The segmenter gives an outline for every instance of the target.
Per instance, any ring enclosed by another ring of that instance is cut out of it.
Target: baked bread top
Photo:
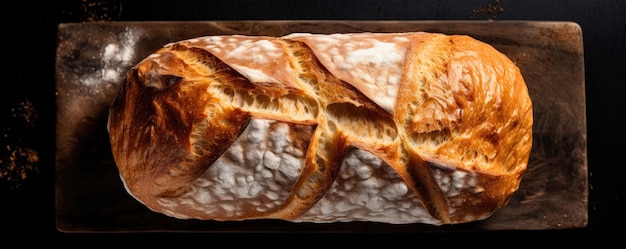
[[[513,62],[491,46],[468,36],[415,32],[409,33],[292,34],[282,37],[254,36],[206,36],[168,44],[139,63],[128,72],[125,83],[110,109],[109,128],[112,151],[122,179],[130,194],[153,210],[178,218],[233,220],[273,218],[295,221],[326,222],[363,220],[396,223],[420,223],[439,224],[467,222],[486,218],[505,204],[517,189],[526,168],[532,145],[532,104],[522,75]]]

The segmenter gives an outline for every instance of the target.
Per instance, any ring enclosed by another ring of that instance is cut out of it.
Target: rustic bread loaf
[[[151,210],[182,219],[222,220],[281,219],[296,222],[318,222],[370,221],[389,223],[424,223],[436,225],[468,222],[487,218],[504,205],[518,188],[527,164],[532,144],[532,105],[522,74],[511,60],[491,46],[468,36],[417,32],[407,33],[292,34],[282,37],[252,36],[207,36],[168,44],[130,69],[120,93],[111,105],[108,126],[113,155],[123,182],[128,192]]]

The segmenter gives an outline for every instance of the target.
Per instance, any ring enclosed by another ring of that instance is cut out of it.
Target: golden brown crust
[[[356,148],[372,154],[394,173],[389,175],[360,173],[362,180],[371,177],[367,186],[393,184],[386,192],[402,194],[405,205],[418,205],[426,211],[423,215],[407,209],[410,217],[397,223],[416,222],[439,224],[467,222],[485,218],[507,203],[518,187],[527,164],[532,142],[532,105],[521,73],[512,61],[489,45],[466,36],[419,33],[374,34],[370,33],[325,35],[295,34],[279,38],[269,37],[226,36],[203,37],[169,44],[130,70],[120,94],[111,106],[109,128],[113,154],[128,192],[154,211],[181,218],[228,220],[271,218],[326,222],[330,219],[322,203],[338,201],[326,193],[355,196],[372,190],[354,188],[351,193],[340,193],[335,178],[344,177],[340,183],[348,187],[358,181],[348,179],[348,159],[344,159],[349,150]],[[285,123],[286,137],[273,136],[269,130],[260,144],[250,125],[251,121]],[[347,211],[343,211],[348,220],[369,220]],[[373,210],[386,205],[362,199]],[[230,186],[243,186],[226,194]],[[238,151],[249,146],[258,149]]]
[[[464,221],[467,215],[474,213],[487,213],[504,205],[519,185],[521,175],[526,168],[532,142],[532,106],[526,87],[519,69],[504,55],[498,52],[490,46],[466,36],[449,36],[432,34],[432,38],[415,44],[410,49],[406,73],[401,88],[410,90],[399,92],[395,116],[399,124],[404,123],[401,134],[405,136],[405,144],[410,155],[418,155],[425,161],[448,165],[460,170],[470,171],[478,175],[479,186],[484,189],[479,198],[473,197],[473,193],[464,193],[448,200],[450,207],[442,207],[446,213],[448,209],[454,210],[452,222]],[[437,200],[444,198],[440,193],[433,197]],[[418,173],[418,178],[430,175]]]

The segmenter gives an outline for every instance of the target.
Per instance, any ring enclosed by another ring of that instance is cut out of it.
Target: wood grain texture
[[[581,29],[577,24],[568,22],[478,21],[228,21],[224,22],[127,22],[71,23],[59,25],[56,65],[57,115],[56,134],[56,212],[57,228],[63,232],[119,232],[164,231],[224,232],[239,231],[285,232],[445,232],[487,230],[541,230],[586,227],[588,220],[587,207],[588,203],[587,152],[583,46]],[[188,220],[179,220],[150,211],[127,194],[122,185],[112,158],[106,127],[108,108],[122,83],[123,76],[129,68],[167,43],[205,35],[236,34],[280,36],[295,32],[328,33],[367,32],[398,32],[421,31],[451,34],[466,34],[490,44],[510,57],[519,67],[528,85],[534,109],[533,146],[527,171],[519,189],[508,204],[486,220],[465,224],[437,227],[421,224],[394,225],[369,222],[357,222],[326,224],[302,224],[271,220],[236,222],[223,222]]]

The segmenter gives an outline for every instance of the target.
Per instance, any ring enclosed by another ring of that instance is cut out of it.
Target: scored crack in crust
[[[111,106],[108,126],[114,158],[127,191],[150,209],[176,218],[213,220],[282,219],[297,222],[371,221],[391,223],[424,223],[436,225],[467,222],[484,219],[506,204],[518,187],[526,168],[532,144],[532,104],[520,71],[510,59],[489,45],[467,36],[416,32],[412,33],[357,33],[328,35],[296,33],[281,37],[253,36],[207,36],[168,44],[139,63],[129,71],[120,93]]]

